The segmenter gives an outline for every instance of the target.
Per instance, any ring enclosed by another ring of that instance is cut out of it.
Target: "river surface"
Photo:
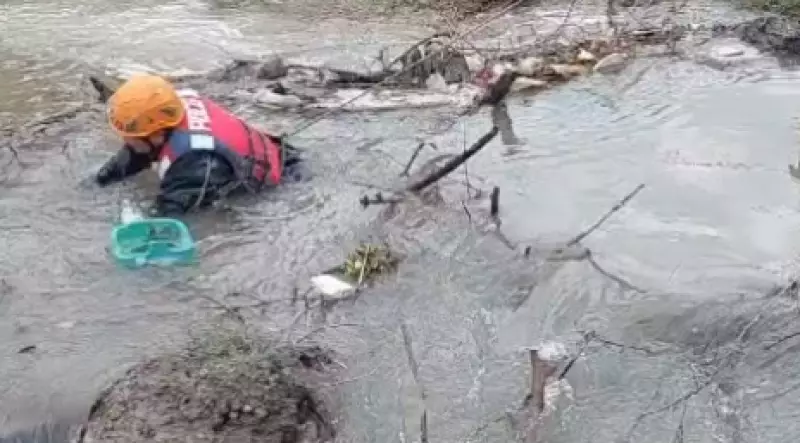
[[[771,66],[719,71],[684,60],[657,58],[638,61],[618,78],[590,77],[529,99],[512,99],[510,109],[523,146],[510,149],[496,140],[469,164],[469,180],[484,190],[501,187],[502,232],[517,244],[542,249],[567,240],[592,223],[641,182],[647,188],[585,241],[600,267],[630,283],[621,285],[583,261],[556,264],[524,259],[481,229],[488,202],[465,202],[465,187],[455,182],[443,185],[446,204],[436,209],[411,208],[384,223],[377,208],[360,209],[361,182],[390,187],[421,137],[431,137],[443,151],[457,152],[489,128],[486,114],[463,119],[442,133],[455,120],[447,110],[346,114],[319,123],[294,138],[309,154],[315,177],[254,201],[190,218],[203,258],[196,268],[127,272],[115,267],[104,251],[121,197],[143,199],[154,192],[152,176],[104,190],[80,183],[118,147],[101,119],[86,117],[60,136],[48,136],[20,153],[21,167],[6,150],[0,153],[4,177],[0,195],[0,278],[0,432],[22,428],[50,417],[67,420],[80,418],[98,391],[135,361],[177,346],[219,310],[209,297],[233,304],[289,297],[294,284],[306,285],[308,277],[341,261],[345,249],[372,235],[402,244],[407,257],[397,276],[332,311],[328,322],[357,325],[330,328],[317,336],[338,351],[350,378],[332,387],[343,405],[342,442],[413,441],[419,410],[403,351],[398,321],[409,323],[428,396],[431,441],[510,441],[498,417],[521,402],[527,385],[527,348],[549,339],[571,345],[579,341],[578,330],[594,330],[608,340],[659,351],[654,356],[610,345],[589,347],[570,375],[575,400],[548,434],[551,442],[672,441],[681,432],[693,442],[797,441],[798,402],[780,394],[798,383],[797,360],[765,346],[793,332],[794,302],[760,296],[795,274],[800,234],[800,186],[786,171],[798,159],[796,118],[800,113],[800,84],[795,74]],[[235,56],[282,52],[310,60],[352,64],[390,43],[403,46],[430,32],[421,26],[308,15],[281,4],[230,8],[211,2],[138,2],[133,6],[101,1],[11,1],[0,4],[0,121],[21,122],[81,100],[81,76],[90,70],[207,70]],[[294,322],[297,308],[278,302],[258,317],[259,327],[276,331]],[[298,118],[245,112],[266,127],[290,127]],[[514,310],[520,292],[531,295]]]

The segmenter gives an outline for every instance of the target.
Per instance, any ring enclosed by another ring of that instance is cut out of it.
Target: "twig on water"
[[[438,32],[430,36],[424,38],[412,45],[404,52],[389,63],[386,67],[390,69],[393,66],[398,63],[403,63],[403,68],[406,69],[405,62],[407,58],[412,52],[425,45],[433,40],[437,38],[448,37],[453,37],[453,33],[446,31]]]
[[[392,204],[401,202],[404,198],[396,197],[384,198],[381,192],[375,194],[372,198],[366,195],[362,196],[360,200],[360,204],[365,208],[372,205],[381,204]]]
[[[420,395],[420,399],[422,403],[423,411],[420,418],[420,443],[428,443],[427,407],[425,405],[426,397],[427,397],[425,389],[419,378],[419,366],[417,361],[414,356],[411,336],[407,326],[405,323],[401,323],[400,327],[404,342],[404,348],[407,355],[409,366],[411,370],[412,376],[418,388]]]
[[[648,356],[654,356],[658,354],[656,351],[647,348],[634,346],[616,342],[605,338],[598,335],[595,332],[591,331],[584,334],[590,337],[591,342],[595,342],[607,346],[617,348],[621,350],[632,350],[643,353]]]
[[[15,159],[18,164],[22,164],[21,160],[20,159],[19,153],[17,149],[9,144],[7,147],[10,152],[11,152],[12,156],[12,163]],[[10,161],[9,164],[11,163]]]
[[[587,254],[586,259],[589,263],[597,272],[615,282],[625,289],[634,291],[644,295],[647,291],[631,283],[622,277],[612,273],[608,271],[604,268],[596,261],[592,255],[591,250],[587,249]]]
[[[795,337],[800,336],[800,332],[795,332],[793,333],[782,337],[776,341],[768,345],[764,346],[764,350],[769,350],[777,346],[782,343]]]
[[[685,418],[688,408],[688,402],[683,403],[683,409],[681,415],[680,421],[675,433],[673,440],[673,443],[683,443],[685,440]]]
[[[557,377],[558,381],[564,379],[568,373],[572,368],[579,358],[581,357],[591,341],[594,339],[595,335],[594,331],[590,331],[583,334],[583,342],[580,348],[576,354],[570,360],[564,367]]]
[[[402,176],[408,176],[413,164],[417,158],[421,151],[428,143],[424,142],[420,142],[407,163],[401,175]],[[434,144],[430,144],[431,146],[435,148]]]
[[[637,185],[635,189],[629,193],[618,202],[596,222],[587,229],[583,231],[566,243],[567,248],[568,247],[576,245],[595,231],[615,213],[621,209],[635,196],[645,187],[644,183]]]

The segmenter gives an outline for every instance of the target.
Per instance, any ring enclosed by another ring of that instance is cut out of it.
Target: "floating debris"
[[[362,244],[349,254],[344,264],[343,270],[345,277],[355,282],[359,286],[389,272],[393,271],[399,261],[390,251],[388,245]]]
[[[319,291],[328,297],[339,298],[345,298],[353,294],[357,288],[355,286],[339,277],[327,274],[321,274],[311,278],[312,285]]]

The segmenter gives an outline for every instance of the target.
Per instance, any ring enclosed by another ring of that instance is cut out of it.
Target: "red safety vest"
[[[182,155],[194,150],[212,150],[230,163],[239,178],[257,189],[265,183],[276,185],[280,182],[282,174],[282,163],[281,148],[278,142],[262,131],[255,129],[210,100],[199,96],[197,92],[189,89],[178,91],[186,112],[181,122],[170,134],[166,143],[161,149],[158,160],[158,176],[163,179],[170,167]]]

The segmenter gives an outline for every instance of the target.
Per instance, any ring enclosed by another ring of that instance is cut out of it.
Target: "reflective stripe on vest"
[[[190,89],[180,89],[178,94],[182,101],[187,117],[187,125],[190,132],[190,149],[195,150],[204,150],[213,151],[215,148],[215,142],[214,138],[210,133],[210,117],[197,92]],[[158,175],[162,180],[172,163],[168,156],[163,156],[158,165]]]

